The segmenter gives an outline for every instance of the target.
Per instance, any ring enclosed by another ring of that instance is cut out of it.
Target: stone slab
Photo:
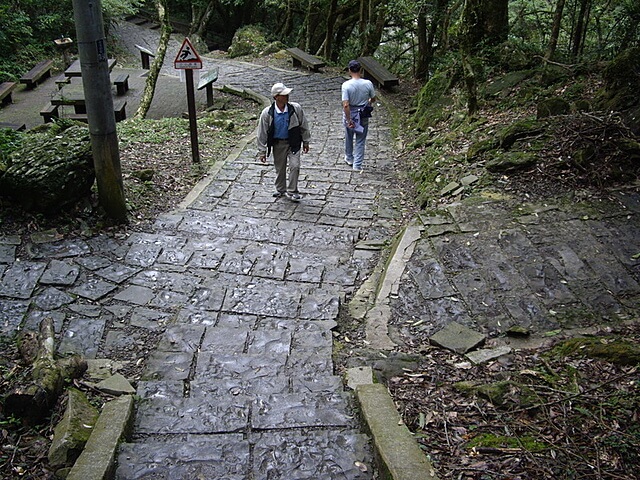
[[[457,353],[465,353],[484,343],[485,339],[484,335],[478,332],[468,328],[456,322],[451,322],[430,337],[430,341],[436,345],[453,351]]]

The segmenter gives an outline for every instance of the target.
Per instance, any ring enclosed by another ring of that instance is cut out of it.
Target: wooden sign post
[[[184,69],[186,77],[187,97],[191,141],[192,153],[192,161],[197,164],[200,160],[199,151],[197,129],[193,74],[193,69],[202,69],[202,61],[198,54],[190,43],[189,39],[185,37],[181,47],[174,61],[174,67],[177,69]]]

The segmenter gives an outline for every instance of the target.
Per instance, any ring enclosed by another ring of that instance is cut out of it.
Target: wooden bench
[[[0,102],[3,106],[12,102],[12,91],[16,88],[17,84],[14,82],[2,82],[0,85]]]
[[[115,117],[115,121],[118,122],[126,119],[126,107],[127,101],[123,99],[118,100],[114,100],[113,109]],[[88,123],[88,116],[86,112],[77,112],[77,111],[64,116],[67,118],[73,120]]]
[[[142,67],[144,69],[149,69],[150,67],[150,58],[155,57],[155,54],[148,49],[142,46],[136,44],[135,47],[140,51]]]
[[[88,123],[88,115],[85,113],[73,113],[65,116],[67,118],[71,120],[87,123]]]
[[[48,104],[40,111],[40,115],[43,117],[44,123],[48,123],[53,122],[54,119],[59,117],[59,105]]]
[[[26,124],[22,123],[21,123],[0,122],[0,129],[10,129],[16,131],[22,131],[26,130]]]
[[[71,81],[71,77],[67,77],[65,74],[61,74],[60,76],[56,78],[54,82],[57,86],[59,90],[60,89],[65,85],[69,84]]]
[[[51,76],[51,69],[53,64],[53,60],[44,60],[38,64],[28,72],[20,78],[20,83],[23,83],[27,85],[27,88],[35,88],[40,80],[46,79]]]
[[[286,50],[292,56],[292,62],[294,67],[298,67],[304,65],[313,71],[317,71],[327,64],[322,60],[317,57],[311,55],[298,48],[290,48]]]
[[[115,78],[113,82],[116,87],[117,96],[118,95],[123,95],[127,92],[129,88],[128,84],[129,74],[121,74],[116,77]]]
[[[378,86],[382,86],[384,88],[388,88],[392,86],[399,85],[399,79],[379,63],[372,57],[368,56],[358,58],[363,70],[363,76],[371,81]]]
[[[206,88],[207,107],[211,107],[213,104],[213,84],[218,78],[218,68],[214,68],[201,76],[196,90],[201,90],[202,88]]]
[[[123,99],[118,99],[120,100],[114,100],[114,104],[113,105],[115,117],[116,122],[118,122],[126,119],[126,109],[127,101]]]

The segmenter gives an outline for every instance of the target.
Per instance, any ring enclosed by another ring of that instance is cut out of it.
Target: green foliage
[[[112,18],[119,18],[128,15],[134,14],[144,6],[146,0],[102,0],[103,15],[106,20]]]
[[[183,136],[189,134],[189,124],[188,120],[180,118],[165,118],[158,120],[150,120],[134,118],[117,124],[117,128],[118,136],[122,145],[125,146],[129,143],[134,143],[141,142],[155,144],[159,144],[167,142],[174,138]]]
[[[549,446],[536,440],[535,437],[529,436],[516,437],[514,436],[496,435],[489,433],[484,433],[476,436],[469,441],[468,446],[470,448],[477,448],[481,447],[490,448],[521,448],[534,453],[541,452],[548,448]]]
[[[23,140],[24,134],[20,132],[17,132],[11,129],[6,129],[0,128],[0,175],[5,171],[8,166],[10,156],[12,152],[20,148]]]
[[[27,66],[33,65],[44,58],[58,58],[59,54],[53,40],[62,36],[75,37],[75,28],[73,6],[72,1],[42,0],[25,0],[20,2],[14,2],[9,5],[0,5],[0,81],[14,81],[28,70]],[[126,14],[133,13],[143,4],[143,0],[102,0],[102,4],[105,21]]]

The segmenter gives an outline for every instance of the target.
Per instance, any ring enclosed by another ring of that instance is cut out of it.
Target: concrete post
[[[73,0],[74,14],[84,93],[99,197],[99,202],[109,217],[122,221],[126,220],[126,209],[119,154],[119,150],[110,81],[102,12],[101,1]]]

